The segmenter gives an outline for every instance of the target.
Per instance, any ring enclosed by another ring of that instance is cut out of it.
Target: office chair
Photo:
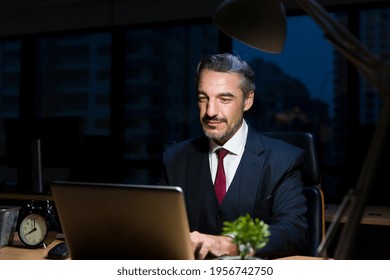
[[[304,163],[301,170],[302,174],[302,180],[304,184],[303,194],[305,195],[307,202],[307,206],[308,210],[306,216],[308,223],[308,245],[304,253],[306,256],[317,256],[317,249],[325,234],[325,206],[323,193],[321,189],[321,185],[319,167],[316,148],[315,145],[313,135],[309,133],[300,131],[278,132],[264,132],[263,134],[270,137],[282,140],[302,149],[306,152]]]

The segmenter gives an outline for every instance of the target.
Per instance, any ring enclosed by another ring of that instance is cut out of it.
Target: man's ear
[[[245,111],[249,110],[252,106],[254,101],[254,91],[250,91],[252,92],[248,93],[244,100],[244,111]]]

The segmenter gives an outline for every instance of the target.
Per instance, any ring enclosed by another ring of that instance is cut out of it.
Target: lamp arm
[[[314,0],[294,0],[308,15],[312,17],[323,30],[325,36],[335,47],[342,54],[352,63],[371,84],[378,89],[379,93],[384,96],[390,96],[390,83],[388,77],[390,77],[390,66],[385,62],[383,62],[373,54],[363,45],[343,26],[339,22],[332,18],[326,10]]]

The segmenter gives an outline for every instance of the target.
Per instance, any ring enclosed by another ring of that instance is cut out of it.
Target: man
[[[306,244],[307,232],[307,223],[304,217],[306,210],[306,202],[302,192],[303,184],[301,180],[300,168],[304,159],[304,152],[289,144],[260,135],[244,121],[244,112],[250,109],[253,103],[255,92],[255,75],[250,66],[239,58],[230,54],[206,55],[198,65],[195,78],[201,125],[205,135],[199,138],[185,141],[172,146],[165,151],[163,159],[164,171],[162,184],[180,186],[183,190],[190,224],[191,238],[197,258],[203,259],[209,256],[217,257],[227,255],[238,255],[237,247],[232,242],[233,237],[221,235],[223,222],[233,220],[248,213],[254,218],[256,217],[270,225],[271,236],[266,246],[257,252],[258,256],[275,257],[301,253]],[[221,146],[229,152],[223,159],[226,185],[226,193],[219,203],[214,188],[214,180],[216,182],[218,161],[217,151]]]

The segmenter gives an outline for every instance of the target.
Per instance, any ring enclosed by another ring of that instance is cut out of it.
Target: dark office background
[[[30,192],[34,190],[28,180],[21,182],[20,175],[31,169],[31,158],[27,155],[16,164],[12,162],[10,149],[27,144],[19,139],[27,138],[29,129],[11,139],[10,132],[6,134],[5,119],[16,118],[31,120],[36,117],[79,117],[82,124],[80,134],[74,134],[73,140],[63,141],[64,137],[51,138],[50,134],[60,135],[48,127],[39,128],[47,139],[41,143],[44,185],[44,191],[49,191],[47,183],[52,180],[67,179],[86,181],[138,183],[153,184],[157,181],[162,153],[167,145],[200,134],[193,76],[196,63],[203,54],[231,51],[249,60],[257,74],[256,104],[246,117],[249,123],[260,130],[304,130],[313,133],[317,144],[322,176],[322,185],[327,203],[339,203],[347,190],[355,186],[381,107],[381,97],[331,45],[324,37],[314,21],[292,3],[288,4],[288,37],[283,54],[266,54],[248,47],[222,34],[212,22],[210,17],[222,1],[98,1],[20,1],[0,4],[0,178],[2,191]],[[388,1],[320,1],[333,16],[347,27],[369,49],[384,60],[390,60],[390,9]],[[389,205],[389,181],[382,168],[369,200],[370,204]],[[75,162],[63,159],[63,151],[81,150]],[[49,151],[50,157],[58,155],[58,162],[50,161],[44,151]],[[387,149],[383,154],[383,165],[389,154]]]

